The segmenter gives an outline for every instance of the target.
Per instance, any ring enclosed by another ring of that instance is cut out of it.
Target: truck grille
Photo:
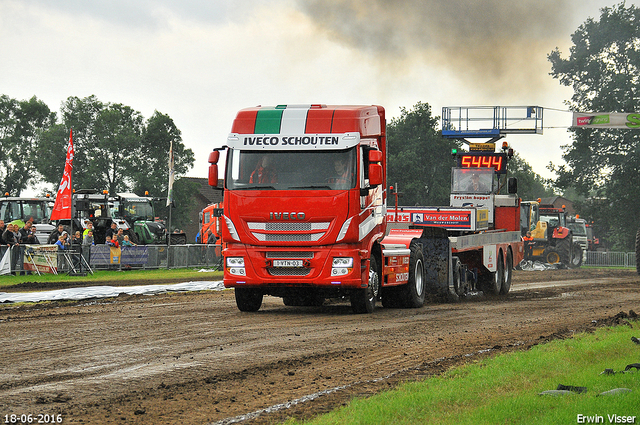
[[[266,252],[266,258],[269,259],[312,259],[314,254],[309,251],[300,251],[298,252]]]
[[[251,231],[253,236],[260,241],[265,242],[313,242],[317,241],[323,237],[330,226],[329,222],[251,222],[246,224]]]
[[[273,276],[306,276],[310,273],[310,269],[306,268],[267,268],[268,273]]]

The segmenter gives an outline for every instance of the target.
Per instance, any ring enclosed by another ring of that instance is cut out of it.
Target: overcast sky
[[[572,119],[564,103],[573,93],[548,75],[551,67],[545,56],[557,46],[567,58],[573,32],[589,17],[599,19],[601,7],[616,5],[620,1],[568,0],[291,0],[0,0],[0,93],[22,101],[35,95],[56,112],[68,96],[86,97],[95,94],[100,101],[126,104],[149,118],[155,109],[170,116],[182,133],[184,144],[195,152],[196,163],[187,176],[206,177],[208,152],[224,143],[237,110],[249,106],[287,104],[380,104],[386,108],[388,119],[400,116],[400,107],[411,109],[418,101],[430,104],[439,117],[444,106],[513,106],[532,105],[545,106],[545,135],[507,136],[507,140],[542,177],[554,177],[546,167],[550,161],[561,164],[561,146],[570,142],[567,129]]]

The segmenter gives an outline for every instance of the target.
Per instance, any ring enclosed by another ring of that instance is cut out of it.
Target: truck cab
[[[386,159],[385,110],[379,106],[282,105],[274,107],[258,107],[241,110],[237,115],[225,146],[211,153],[209,184],[217,187],[219,150],[226,151],[222,237],[225,243],[224,286],[235,289],[236,301],[240,311],[254,311],[259,309],[264,295],[281,296],[287,305],[303,305],[318,304],[327,297],[350,296],[354,311],[370,310],[379,290],[379,240],[383,237],[386,211],[385,171],[383,165]]]

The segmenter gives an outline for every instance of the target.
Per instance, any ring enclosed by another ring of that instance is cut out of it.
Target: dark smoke
[[[569,0],[329,0],[298,0],[300,9],[324,32],[334,39],[372,55],[387,69],[398,69],[418,61],[454,73],[466,86],[491,90],[522,91],[533,94],[543,79],[549,80],[550,65],[547,60],[547,54],[572,33],[575,28],[568,28],[570,15]],[[390,66],[390,62],[396,62],[397,67]]]

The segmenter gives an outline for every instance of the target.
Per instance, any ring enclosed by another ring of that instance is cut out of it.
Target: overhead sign
[[[578,113],[574,112],[572,126],[579,128],[611,128],[634,129],[640,129],[640,113],[635,112],[631,113],[612,113],[608,112],[598,113]]]
[[[459,153],[457,157],[458,161],[458,167],[463,168],[493,168],[497,174],[505,174],[507,170],[507,153],[481,152],[465,152],[463,153]]]
[[[489,143],[471,143],[469,146],[469,151],[474,151],[495,152],[495,143]]]
[[[359,133],[353,132],[348,133],[336,134],[241,134],[232,133],[227,137],[227,146],[233,149],[250,150],[309,150],[332,149],[338,150],[345,149],[358,145],[360,142],[360,137]]]

